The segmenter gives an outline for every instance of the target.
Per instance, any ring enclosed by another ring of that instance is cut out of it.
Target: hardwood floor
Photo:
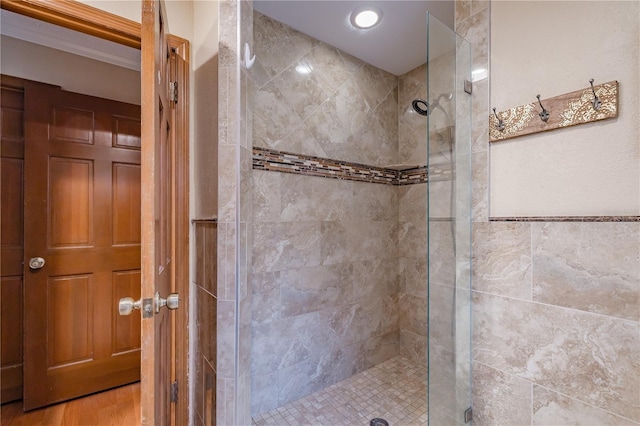
[[[22,401],[6,404],[1,407],[0,422],[2,426],[33,426],[37,425],[60,426],[133,426],[140,424],[140,383],[135,383],[74,400],[25,413],[22,410]]]

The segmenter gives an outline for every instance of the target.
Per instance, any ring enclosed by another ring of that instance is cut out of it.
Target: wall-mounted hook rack
[[[541,100],[539,94],[537,102],[519,106],[497,113],[489,114],[489,126],[490,142],[495,142],[526,135],[618,117],[618,81],[613,81],[593,86],[593,80],[589,80],[592,87]]]

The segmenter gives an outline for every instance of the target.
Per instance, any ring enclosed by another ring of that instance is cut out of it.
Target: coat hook
[[[496,108],[494,106],[493,111],[495,116],[498,121],[497,127],[496,125],[497,130],[501,132],[505,130],[505,125],[503,120],[498,116],[496,112]]]
[[[595,79],[591,79],[589,80],[594,97],[592,103],[594,110],[598,110],[601,106],[601,102],[599,98],[596,94],[593,83]]]
[[[540,98],[540,94],[538,94],[537,97],[539,103],[542,110],[539,114],[540,117],[543,122],[547,122],[549,118],[549,113],[544,107],[541,102]]]

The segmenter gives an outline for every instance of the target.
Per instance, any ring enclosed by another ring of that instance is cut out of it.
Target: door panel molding
[[[128,357],[113,357],[113,317],[117,315],[117,304],[113,304],[114,272],[140,267],[140,246],[113,246],[111,214],[114,190],[113,162],[140,163],[140,153],[134,150],[112,147],[112,114],[139,116],[140,106],[65,91],[58,88],[29,83],[25,88],[24,259],[41,256],[47,260],[42,269],[25,269],[24,286],[24,382],[23,407],[28,410],[140,380],[140,351]],[[94,143],[90,145],[75,143],[76,137],[59,139],[49,130],[59,125],[51,113],[54,109],[88,111],[83,116],[92,117],[91,123],[72,119],[59,128],[65,134],[86,133],[84,129],[96,129]],[[123,201],[123,210],[139,207],[139,202],[130,197]],[[122,183],[134,183],[131,194],[140,194],[135,176]]]

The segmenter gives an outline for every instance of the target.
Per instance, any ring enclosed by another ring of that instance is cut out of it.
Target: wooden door
[[[160,298],[166,298],[175,286],[174,237],[174,170],[175,142],[173,124],[173,106],[168,98],[171,61],[171,51],[167,39],[168,29],[163,3],[157,0],[142,0],[141,58],[142,62],[142,190],[142,295],[154,304],[151,315],[143,314],[142,325],[142,353],[141,416],[142,424],[162,425],[176,422],[172,415],[170,391],[175,367],[174,338],[171,316],[169,310],[158,303]]]
[[[22,334],[23,244],[23,186],[24,156],[23,107],[24,101],[22,88],[13,84],[3,75],[0,104],[1,172],[0,180],[1,184],[0,245],[0,312],[2,316],[0,349],[1,371],[0,383],[1,387],[0,403],[22,399],[22,371],[23,367]]]
[[[140,295],[140,147],[140,107],[64,91],[59,88],[28,82],[25,86],[25,145],[24,262],[25,266],[24,305],[24,408],[27,410],[140,380],[140,335],[139,316],[121,317],[117,315],[117,304],[120,297]],[[31,258],[42,257],[46,262],[40,270],[28,267]]]

